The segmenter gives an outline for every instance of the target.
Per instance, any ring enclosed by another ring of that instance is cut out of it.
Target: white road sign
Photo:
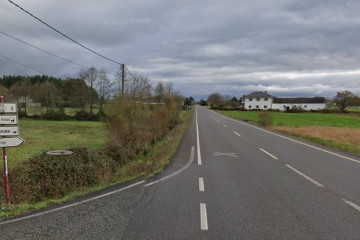
[[[7,124],[12,125],[17,125],[18,123],[17,116],[15,115],[0,115],[0,124],[7,125]]]
[[[13,138],[4,138],[0,139],[0,148],[11,147],[16,147],[20,145],[24,142],[24,139],[23,139],[19,137],[15,137]]]
[[[0,127],[0,136],[18,136],[19,134],[19,128],[17,127]]]
[[[16,103],[0,103],[0,113],[16,113],[17,111],[17,107]]]

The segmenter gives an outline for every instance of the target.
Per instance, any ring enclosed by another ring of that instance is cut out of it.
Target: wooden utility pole
[[[125,64],[121,64],[122,72],[122,86],[121,93],[122,91],[122,96],[124,96],[124,88],[125,74]]]

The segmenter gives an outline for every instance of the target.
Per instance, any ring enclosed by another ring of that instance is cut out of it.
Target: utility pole
[[[125,64],[121,64],[122,74],[122,84],[121,82],[122,86],[122,90],[121,88],[122,94],[123,97],[124,95],[124,88],[125,74]]]

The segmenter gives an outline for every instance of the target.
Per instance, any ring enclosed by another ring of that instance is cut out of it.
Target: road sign
[[[11,147],[16,147],[21,145],[24,141],[25,140],[19,137],[15,137],[13,138],[4,138],[0,139],[0,148]]]
[[[16,115],[0,115],[0,124],[5,125],[16,125],[18,124],[18,120]]]
[[[0,136],[18,136],[19,134],[19,128],[17,127],[0,127]]]
[[[17,107],[16,103],[0,103],[0,113],[16,113],[17,111]]]

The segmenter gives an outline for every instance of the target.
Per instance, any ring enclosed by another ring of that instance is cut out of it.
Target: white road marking
[[[198,125],[197,110],[197,106],[196,109],[196,124],[197,140],[197,154],[198,164],[199,166],[202,165],[201,157],[200,146],[199,134]]]
[[[223,156],[236,157],[234,158],[240,157],[235,154],[237,153],[226,153],[214,152],[213,155],[216,156]]]
[[[238,133],[234,131],[233,132],[233,133],[240,137],[241,135]]]
[[[347,204],[359,211],[360,211],[360,206],[359,206],[356,204],[343,198],[341,199]]]
[[[260,150],[269,156],[277,160],[279,159],[275,156],[271,154],[265,150],[261,148],[260,149]]]
[[[295,140],[270,131],[260,128],[244,122],[227,117],[215,112],[213,113],[216,113],[218,115],[233,121],[239,123],[243,124],[256,129],[270,134],[287,140],[290,141],[300,144],[304,146],[318,150],[335,156],[351,161],[355,162],[360,164],[360,161],[349,157],[344,156],[340,154],[335,153],[321,148],[313,146],[309,144]]]
[[[207,215],[206,204],[204,203],[200,203],[200,218],[201,226],[201,230],[206,231],[208,230],[208,224]]]
[[[304,174],[298,170],[291,166],[287,164],[284,165],[287,167],[298,174],[314,184],[319,187],[323,187],[325,186],[321,184],[310,177]]]
[[[219,123],[221,122],[217,120],[217,123]]]
[[[199,190],[200,192],[204,192],[205,191],[204,186],[204,182],[203,178],[199,178]]]
[[[224,127],[227,128],[227,125],[223,124]]]
[[[177,171],[167,176],[153,182],[149,183],[145,185],[144,186],[144,187],[148,187],[152,185],[168,179],[175,176],[176,175],[180,173],[186,169],[192,164],[194,157],[194,145],[193,147],[192,145],[190,158],[187,164],[183,167]]]
[[[114,191],[110,192],[91,198],[81,201],[67,205],[57,208],[42,212],[35,214],[29,215],[24,217],[18,218],[11,220],[0,222],[0,225],[2,225],[10,223],[17,222],[22,220],[29,219],[47,214],[54,212],[55,212],[69,208],[85,203],[102,198],[131,188],[141,184],[145,182],[144,180],[139,182],[138,182],[125,187]]]

